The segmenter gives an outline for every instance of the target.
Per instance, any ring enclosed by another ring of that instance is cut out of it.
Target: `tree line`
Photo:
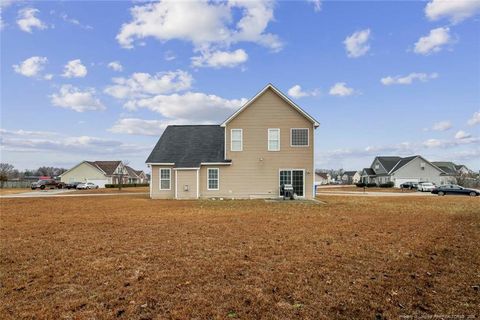
[[[54,177],[58,176],[67,171],[67,169],[54,167],[42,166],[36,169],[30,170],[32,169],[20,170],[16,169],[12,164],[6,163],[0,163],[0,181],[6,181],[14,179],[18,179],[20,180],[26,177],[33,176],[47,176]]]

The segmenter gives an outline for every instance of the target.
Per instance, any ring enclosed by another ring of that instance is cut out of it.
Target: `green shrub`
[[[358,187],[362,187],[362,188],[366,186],[366,184],[362,182],[358,182],[360,183],[356,183],[357,188]]]
[[[381,184],[380,185],[381,188],[390,188],[394,187],[394,182],[390,181],[389,182]]]
[[[150,185],[147,183],[140,183],[138,184],[122,184],[122,188],[137,187],[146,187]],[[105,188],[118,188],[121,186],[118,184],[105,184]]]
[[[377,184],[375,183],[367,183],[366,186],[368,188],[373,187],[377,187]]]

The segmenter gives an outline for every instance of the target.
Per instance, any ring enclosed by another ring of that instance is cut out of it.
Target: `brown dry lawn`
[[[325,205],[298,203],[267,203],[260,201],[174,201],[149,200],[144,194],[122,197],[1,199],[0,260],[0,319],[205,319],[397,319],[404,315],[480,315],[480,199],[467,197],[395,198],[324,197]]]
[[[5,195],[21,193],[33,191],[29,188],[1,188],[0,191],[0,195]]]

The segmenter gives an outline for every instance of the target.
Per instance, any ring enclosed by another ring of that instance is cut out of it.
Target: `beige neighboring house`
[[[168,126],[152,151],[146,162],[151,168],[150,197],[156,199],[241,198],[277,198],[281,196],[281,185],[292,184],[296,195],[300,198],[313,199],[315,177],[314,160],[314,131],[320,124],[270,83],[225,121],[219,125]]]
[[[126,168],[128,172],[128,182],[126,183],[133,184],[139,184],[148,183],[148,180],[146,175],[144,171],[140,170],[136,170],[130,167],[131,166],[126,166]]]
[[[341,180],[343,184],[354,184],[360,181],[361,177],[361,173],[360,173],[357,171],[345,171],[343,175],[341,176]]]
[[[67,183],[78,182],[92,182],[96,184],[101,188],[105,187],[105,184],[118,184],[121,176],[124,184],[128,183],[128,171],[121,161],[82,161],[82,162],[73,167],[61,175],[61,182]]]
[[[325,185],[330,183],[331,179],[331,178],[330,174],[321,172],[316,172],[315,175],[315,185]]]

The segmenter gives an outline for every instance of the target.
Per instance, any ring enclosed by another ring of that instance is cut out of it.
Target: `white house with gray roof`
[[[419,155],[406,157],[392,156],[376,156],[370,167],[362,169],[362,182],[369,183],[384,184],[393,181],[395,187],[399,187],[402,183],[409,182],[418,182],[425,181],[434,183],[437,185],[441,185],[451,183],[455,183],[455,176],[443,170],[439,167]]]

